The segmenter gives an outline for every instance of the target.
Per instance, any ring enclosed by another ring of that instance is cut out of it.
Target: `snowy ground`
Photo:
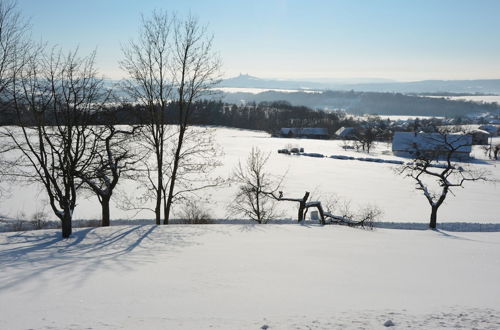
[[[464,96],[426,96],[424,97],[439,98],[445,98],[450,100],[469,101],[483,103],[499,103],[500,105],[500,95],[466,95]]]
[[[0,234],[0,329],[264,329],[266,325],[271,329],[382,329],[390,319],[397,329],[414,328],[432,329],[451,328],[498,329],[500,325],[500,233],[458,233],[378,229],[370,231],[334,226],[266,225],[215,225],[193,226],[186,225],[154,226],[145,225],[77,229],[71,239],[61,240],[57,230],[49,230]]]
[[[274,138],[263,132],[223,128],[216,128],[216,141],[224,150],[223,165],[214,174],[227,178],[240,160],[244,162],[253,145],[266,152],[270,152],[269,171],[276,176],[286,173],[283,190],[288,197],[302,197],[305,191],[310,191],[313,198],[327,199],[329,195],[337,195],[344,199],[352,201],[353,207],[369,204],[378,206],[383,212],[381,221],[408,222],[427,222],[430,212],[430,207],[422,194],[414,189],[415,185],[411,180],[395,175],[395,164],[325,158],[319,158],[278,154],[277,150],[289,145],[305,148],[305,152],[356,157],[371,157],[389,160],[409,160],[393,156],[388,144],[378,144],[370,155],[342,149],[342,141]],[[492,182],[466,184],[464,189],[456,189],[456,196],[449,195],[444,205],[440,208],[438,216],[440,222],[469,222],[500,223],[500,186]],[[37,211],[44,209],[44,192],[34,185],[24,187],[17,185],[11,188],[11,197],[0,201],[0,216],[14,218],[23,216],[28,218]],[[227,212],[227,206],[234,197],[236,186],[232,185],[206,191],[200,195],[210,201],[203,207],[208,209],[214,218],[238,218],[238,216]],[[89,199],[80,198],[74,215],[75,219],[100,219],[100,210],[98,202],[93,197]],[[479,159],[472,166],[490,171],[492,180],[500,180],[500,162],[484,160],[484,155],[477,148],[473,154]],[[125,211],[112,204],[112,219],[137,219],[152,218],[154,213],[147,211]],[[292,218],[296,217],[296,204],[283,203],[283,218]],[[123,182],[119,189],[128,194],[135,194],[139,188],[134,182]],[[45,207],[46,212],[53,217],[49,208]]]

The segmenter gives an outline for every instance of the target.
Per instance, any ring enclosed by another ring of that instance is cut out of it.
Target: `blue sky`
[[[97,48],[97,58],[100,71],[109,78],[120,78],[123,74],[117,65],[121,55],[120,45],[136,36],[141,13],[147,15],[154,9],[165,9],[181,16],[192,13],[208,26],[215,39],[215,45],[223,60],[223,75],[230,76],[245,73],[261,77],[302,79],[375,77],[407,81],[429,79],[461,79],[500,78],[500,1],[496,0],[308,0],[251,0],[244,1],[226,0],[18,0],[19,8],[25,16],[30,18],[33,28],[33,36],[67,49],[78,47],[83,54]]]

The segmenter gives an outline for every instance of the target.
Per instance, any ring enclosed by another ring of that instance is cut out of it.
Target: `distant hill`
[[[296,92],[267,91],[258,94],[248,93],[222,93],[222,101],[230,103],[254,102],[258,103],[263,102],[286,101],[293,105],[301,105],[316,109],[344,110],[349,113],[358,114],[398,115],[419,116],[438,116],[453,117],[479,113],[499,111],[500,105],[493,103],[477,103],[469,101],[459,101],[442,98],[432,98],[413,95],[407,95],[400,93],[362,92],[354,91],[326,91],[313,93],[300,91]]]
[[[286,80],[279,80],[263,79],[245,74],[238,75],[239,76],[223,80],[219,85],[221,87],[251,88],[274,89],[323,89],[327,88],[328,84],[323,83],[319,82],[306,82]]]
[[[278,80],[268,79],[263,79],[248,75],[239,75],[239,76],[223,80],[219,86],[222,87],[247,88],[280,89],[294,89],[331,90],[381,92],[406,93],[429,93],[440,94],[438,93],[495,94],[500,95],[500,79],[478,80],[429,80],[410,82],[401,82],[389,81],[382,79],[365,79],[357,80],[365,82],[351,82],[347,80],[311,81]]]

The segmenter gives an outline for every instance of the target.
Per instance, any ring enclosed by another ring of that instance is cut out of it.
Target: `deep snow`
[[[370,155],[342,149],[343,141],[274,138],[263,132],[223,128],[217,128],[215,133],[217,142],[224,150],[223,165],[215,171],[215,175],[228,177],[240,160],[244,162],[253,145],[271,153],[268,166],[269,172],[277,176],[286,173],[283,190],[288,197],[302,197],[305,191],[310,191],[313,198],[327,199],[329,195],[337,195],[343,199],[352,201],[353,207],[369,204],[378,206],[384,213],[379,220],[399,222],[427,222],[430,212],[430,208],[422,193],[414,189],[415,185],[412,180],[395,175],[394,170],[397,165],[393,164],[362,161],[298,156],[280,154],[276,151],[290,145],[304,148],[306,153],[319,153],[326,156],[337,155],[360,158],[366,157],[400,161],[408,161],[408,159],[393,156],[388,144],[378,144]],[[475,182],[465,184],[465,189],[455,189],[456,196],[449,195],[445,203],[439,210],[438,222],[469,222],[500,223],[500,186],[492,182],[487,183]],[[0,216],[7,216],[13,218],[24,216],[28,218],[37,211],[42,210],[44,205],[46,213],[53,217],[51,210],[46,205],[44,192],[32,185],[23,187],[16,184],[11,190],[11,198],[0,201]],[[233,199],[237,185],[232,185],[204,191],[200,195],[210,201],[204,205],[215,218],[238,218],[238,215],[228,214],[226,207]],[[75,219],[100,219],[100,207],[94,196],[88,199],[80,197],[74,215]],[[492,180],[500,180],[500,161],[492,161],[484,160],[484,156],[477,147],[473,153],[478,159],[472,166],[490,171]],[[126,211],[119,209],[113,201],[111,217],[117,219],[133,218],[137,219],[152,218],[154,214],[148,211]],[[296,218],[296,206],[292,203],[282,203],[284,218]],[[120,190],[132,195],[137,193],[139,187],[133,182],[122,181]]]
[[[271,329],[382,329],[385,322],[391,320],[398,328],[457,328],[496,329],[500,324],[500,285],[500,233],[453,233],[437,231],[413,231],[380,229],[369,231],[337,226],[266,225],[182,225],[160,226],[142,225],[76,229],[72,238],[61,241],[58,230],[48,230],[0,234],[0,329],[258,329],[266,325]]]

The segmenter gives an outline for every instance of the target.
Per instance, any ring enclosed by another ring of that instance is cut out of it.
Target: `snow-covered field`
[[[500,105],[500,95],[469,95],[465,96],[425,96],[428,97],[441,98],[445,98],[451,100],[465,101],[469,101],[483,103],[499,103]]]
[[[458,233],[377,229],[370,231],[338,226],[262,225],[179,225],[162,226],[145,225],[77,229],[69,240],[61,240],[57,230],[48,230],[0,234],[0,329],[266,329],[347,329],[382,329],[389,320],[399,329],[411,328],[428,329],[454,328],[479,329],[497,329],[500,325],[500,233]]]
[[[292,93],[296,92],[315,93],[320,93],[321,91],[306,89],[308,88],[300,89],[285,89],[253,88],[249,88],[227,87],[221,87],[223,88],[218,88],[215,90],[219,90],[225,93],[246,93],[257,94],[270,91],[277,92]]]
[[[309,157],[278,154],[277,150],[289,145],[303,147],[307,153],[320,153],[326,156],[337,155],[356,157],[370,157],[388,160],[408,160],[391,155],[389,144],[378,144],[370,155],[342,149],[342,141],[274,138],[263,132],[223,128],[216,128],[216,140],[224,150],[223,165],[217,169],[215,174],[227,178],[240,160],[244,162],[253,145],[270,154],[268,170],[276,176],[286,174],[283,190],[288,197],[302,197],[305,191],[310,191],[313,197],[325,200],[330,195],[336,195],[346,200],[351,200],[354,207],[367,204],[376,205],[384,212],[379,220],[401,222],[427,222],[430,212],[430,208],[421,192],[415,190],[411,180],[395,175],[394,170],[397,165],[364,161]],[[465,189],[456,189],[456,196],[449,195],[445,203],[439,210],[438,218],[439,222],[469,222],[500,223],[500,186],[494,183],[475,182],[465,185]],[[44,208],[44,192],[35,186],[21,186],[17,185],[11,188],[11,197],[0,202],[0,215],[16,218],[22,213],[28,218],[36,211]],[[210,200],[205,206],[215,218],[239,218],[233,214],[228,214],[226,207],[232,200],[237,187],[233,185],[205,191],[202,196]],[[98,202],[93,197],[88,199],[80,198],[73,218],[80,219],[100,219],[100,210]],[[478,160],[472,165],[490,171],[492,180],[500,180],[500,162],[481,160],[484,156],[478,148],[474,153]],[[111,215],[113,219],[137,219],[152,218],[154,213],[147,211],[124,211],[113,205]],[[292,203],[282,203],[284,218],[296,218],[296,205]],[[137,190],[137,183],[124,181],[120,189],[133,195]],[[50,209],[45,208],[48,214],[52,216]]]
[[[434,116],[418,116],[400,115],[380,115],[378,116],[382,119],[390,119],[391,121],[395,121],[404,120],[402,121],[408,120],[423,119],[429,119],[436,118],[443,119],[446,117]]]

